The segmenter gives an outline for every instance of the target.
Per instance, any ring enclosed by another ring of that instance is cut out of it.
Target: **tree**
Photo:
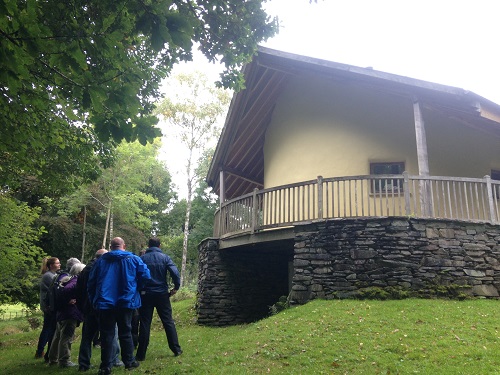
[[[277,30],[277,20],[269,18],[262,8],[263,0],[164,0],[152,1],[130,0],[73,0],[63,3],[58,0],[33,1],[0,0],[0,122],[3,126],[0,141],[0,185],[19,186],[23,183],[12,177],[18,172],[46,180],[52,188],[57,188],[57,178],[50,173],[58,170],[55,166],[70,164],[60,171],[64,177],[79,175],[83,171],[91,177],[93,171],[92,157],[100,153],[106,154],[112,144],[106,143],[112,140],[117,142],[138,140],[144,145],[160,135],[156,117],[152,114],[155,100],[160,96],[159,85],[177,62],[192,60],[192,49],[196,47],[211,61],[219,60],[227,67],[220,84],[238,89],[243,88],[243,78],[238,69],[254,55],[258,43],[274,35]],[[76,186],[82,181],[72,181]]]
[[[41,223],[47,228],[47,234],[42,237],[42,245],[46,252],[62,257],[79,256],[83,238],[83,223],[86,228],[85,235],[86,241],[82,257],[89,253],[93,254],[99,247],[107,248],[110,239],[114,234],[124,237],[130,250],[138,250],[145,246],[147,239],[155,229],[159,214],[166,210],[175,196],[171,184],[171,177],[165,165],[156,159],[160,144],[157,142],[144,146],[136,143],[124,143],[117,148],[114,166],[103,170],[101,177],[91,184],[83,185],[74,193],[57,200],[44,199],[47,204]]]
[[[37,228],[34,224],[39,214],[40,209],[32,209],[24,203],[17,201],[5,193],[0,193],[0,256],[1,260],[0,265],[0,304],[21,302],[26,303],[29,307],[33,307],[37,304],[39,291],[37,287],[41,261],[44,255],[43,250],[35,244],[45,228]]]
[[[205,152],[208,148],[210,140],[216,139],[220,133],[220,127],[221,117],[227,110],[230,98],[228,91],[208,85],[207,77],[202,72],[196,72],[189,74],[180,74],[174,77],[179,87],[174,94],[164,99],[158,106],[157,111],[167,122],[178,130],[180,143],[187,149],[187,157],[185,168],[187,195],[186,200],[186,208],[184,224],[184,231],[183,252],[181,270],[181,285],[184,280],[186,269],[191,209],[194,193],[200,181],[205,175],[200,174],[198,167],[202,160],[206,158]]]

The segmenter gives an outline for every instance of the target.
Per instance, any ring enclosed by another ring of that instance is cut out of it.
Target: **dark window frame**
[[[493,170],[493,168],[490,172],[490,176],[492,180],[496,180],[500,181],[500,170]],[[496,199],[499,200],[500,200],[500,186],[495,184],[494,187],[494,194],[496,194]]]
[[[401,175],[405,170],[405,162],[370,162],[370,175],[390,175],[394,174]],[[372,194],[378,194],[388,192],[398,192],[398,193],[403,191],[403,179],[385,179],[383,180],[373,180],[371,186],[371,190]]]

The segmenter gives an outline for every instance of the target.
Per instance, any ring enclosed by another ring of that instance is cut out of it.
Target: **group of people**
[[[97,333],[100,335],[101,361],[98,374],[103,375],[111,374],[113,366],[125,366],[126,370],[139,367],[139,361],[145,361],[149,340],[153,313],[155,308],[164,327],[170,349],[176,357],[182,353],[172,313],[170,298],[180,289],[180,276],[176,266],[170,257],[161,250],[159,238],[151,238],[144,254],[139,257],[126,249],[126,244],[121,237],[111,239],[110,251],[103,249],[97,251],[94,258],[86,266],[75,258],[68,259],[65,272],[60,270],[61,266],[59,259],[54,257],[48,258],[42,268],[42,276],[40,286],[40,304],[44,317],[35,358],[43,358],[47,364],[63,367],[73,367],[77,365],[71,361],[71,347],[76,327],[83,321],[80,348],[78,358],[79,371],[87,371],[91,368],[92,342]],[[52,306],[48,297],[53,284],[58,283],[62,286],[57,298],[57,307]],[[170,274],[174,288],[169,288],[167,278]],[[138,321],[138,335],[134,333],[134,321]],[[46,344],[47,351],[43,352]]]

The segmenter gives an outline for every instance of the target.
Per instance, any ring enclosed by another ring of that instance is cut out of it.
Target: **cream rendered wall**
[[[409,98],[361,88],[352,81],[339,82],[311,77],[296,77],[287,87],[278,101],[265,138],[264,153],[265,164],[264,181],[265,188],[314,179],[319,175],[330,177],[368,175],[370,162],[405,162],[406,170],[411,174],[418,174],[415,134],[412,103]],[[489,174],[491,169],[500,169],[500,141],[457,122],[424,110],[423,116],[426,125],[430,174],[438,176],[479,177]]]
[[[410,100],[395,96],[388,96],[381,93],[373,95],[365,90],[361,90],[348,83],[334,83],[330,81],[321,81],[312,77],[295,79],[287,88],[277,104],[266,135],[264,148],[265,166],[265,188],[296,182],[313,179],[320,175],[326,178],[331,177],[359,175],[369,175],[369,162],[405,162],[406,169],[411,173],[417,173],[416,151],[412,104]]]
[[[486,175],[490,175],[492,169],[500,170],[500,140],[482,131],[464,125],[456,120],[449,119],[434,113],[426,113],[426,126],[430,174],[438,176],[447,176],[481,178]]]

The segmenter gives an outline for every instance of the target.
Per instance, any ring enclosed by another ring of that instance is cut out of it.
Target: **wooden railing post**
[[[253,191],[252,202],[252,208],[251,227],[251,233],[253,234],[255,231],[257,226],[258,214],[258,195],[257,197],[258,190],[256,187]]]
[[[219,222],[218,235],[219,239],[221,237],[223,233],[223,229],[222,226],[223,220],[222,216],[223,212],[222,204],[221,203],[219,210]]]
[[[403,191],[405,202],[405,214],[408,216],[412,215],[411,214],[410,196],[409,181],[409,175],[407,171],[404,171],[403,174],[404,179],[403,184]]]
[[[317,182],[318,202],[318,219],[323,219],[323,178],[322,176],[318,176],[317,178]]]
[[[493,188],[494,188],[491,182],[491,177],[488,175],[485,176],[486,184],[487,188],[488,200],[490,215],[490,220],[492,224],[496,224],[497,219],[496,217],[494,200],[493,193]]]

